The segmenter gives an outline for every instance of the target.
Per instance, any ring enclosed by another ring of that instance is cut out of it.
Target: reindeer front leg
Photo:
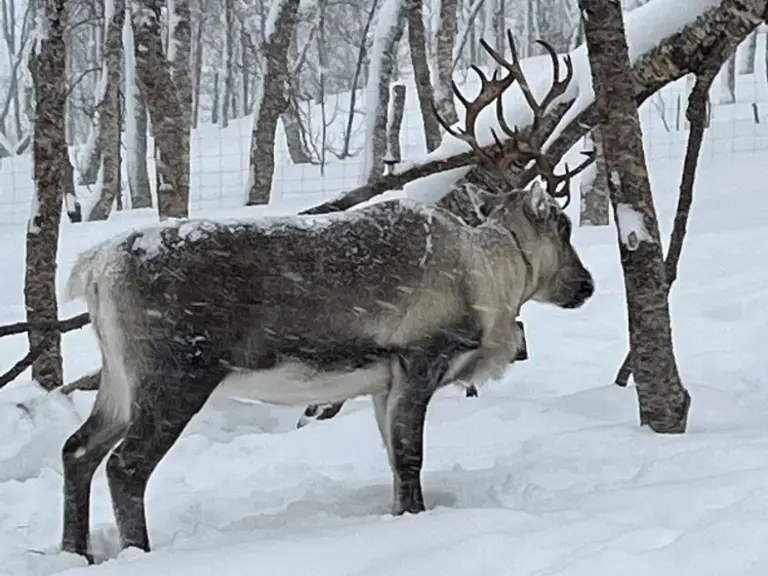
[[[373,397],[374,412],[393,476],[393,500],[392,511],[393,515],[423,512],[425,508],[421,480],[421,470],[423,462],[423,446],[424,428],[428,403],[437,387],[436,379],[430,378],[425,374],[420,375],[410,368],[414,360],[422,365],[426,359],[402,358],[398,356],[392,359],[393,377],[391,387],[387,393]]]
[[[493,320],[486,319],[485,325],[490,327],[483,331],[480,348],[464,355],[460,362],[454,362],[446,378],[448,380],[467,383],[472,386],[479,385],[490,379],[498,379],[504,374],[509,364],[527,357],[525,337],[521,323],[515,321],[512,314],[503,313],[496,316]]]
[[[421,346],[411,348],[393,356],[391,362],[392,379],[388,393],[373,397],[374,411],[393,475],[393,514],[418,513],[425,510],[421,479],[421,471],[423,463],[423,449],[424,429],[428,405],[435,391],[446,382],[451,369],[451,364],[466,351],[466,344],[449,333],[435,336]]]

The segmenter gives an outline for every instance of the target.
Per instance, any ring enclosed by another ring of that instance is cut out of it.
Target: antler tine
[[[549,107],[554,100],[564,94],[573,77],[573,63],[570,55],[564,56],[564,62],[566,70],[565,77],[561,80],[559,79],[560,73],[560,60],[558,54],[550,44],[537,38],[536,42],[541,45],[551,58],[553,67],[553,75],[552,86],[541,102],[538,106],[542,113]]]
[[[566,199],[562,207],[565,208],[570,204],[571,198],[570,183],[572,178],[582,172],[596,160],[596,151],[594,150],[582,151],[581,154],[587,157],[575,168],[571,171],[565,163],[565,173],[558,175],[554,174],[551,165],[543,154],[535,159],[539,167],[541,175],[546,180],[548,192],[554,198],[562,197]],[[558,186],[562,183],[564,184],[559,189]]]

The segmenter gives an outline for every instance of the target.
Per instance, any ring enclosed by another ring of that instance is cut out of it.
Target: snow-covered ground
[[[496,575],[764,576],[768,571],[768,399],[763,338],[768,331],[768,309],[762,303],[768,280],[768,210],[764,182],[765,154],[710,157],[701,165],[688,241],[672,299],[674,336],[683,378],[694,397],[687,435],[660,437],[638,426],[635,391],[610,385],[626,346],[624,300],[615,228],[575,229],[575,241],[599,284],[595,297],[580,311],[564,311],[530,303],[524,310],[531,359],[510,369],[506,378],[481,389],[479,398],[465,399],[459,389],[444,390],[435,398],[428,416],[424,483],[429,511],[416,517],[390,517],[391,478],[368,401],[349,402],[335,419],[293,429],[302,407],[281,408],[222,399],[206,406],[158,468],[149,485],[148,512],[153,553],[118,552],[103,466],[95,478],[93,501],[94,546],[102,563],[88,568],[80,558],[55,553],[60,536],[62,475],[59,454],[63,442],[88,413],[93,393],[76,393],[71,401],[58,395],[46,395],[22,379],[0,392],[0,573],[15,576],[68,575],[273,575],[277,576]],[[23,318],[22,292],[24,227],[7,225],[0,229],[0,260],[5,265],[0,290],[0,324]],[[107,223],[63,225],[59,279],[62,286],[77,252],[125,228],[155,220],[151,211],[118,214]],[[680,159],[652,162],[651,173],[665,236],[670,229],[680,170]],[[97,368],[98,358],[93,336],[88,329],[64,337],[65,366],[68,380]],[[0,340],[0,372],[27,352],[24,337]],[[77,301],[62,308],[62,318],[84,310]]]

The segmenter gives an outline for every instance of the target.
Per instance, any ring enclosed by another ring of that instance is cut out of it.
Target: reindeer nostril
[[[582,281],[578,291],[579,296],[585,300],[591,297],[594,293],[595,288],[594,283],[590,278],[586,280]]]

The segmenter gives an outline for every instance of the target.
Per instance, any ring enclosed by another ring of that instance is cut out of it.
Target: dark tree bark
[[[389,123],[387,128],[388,148],[388,156],[391,161],[398,163],[402,161],[401,153],[400,138],[401,127],[404,115],[404,111],[406,98],[406,86],[401,84],[397,84],[392,87],[391,112],[389,115]]]
[[[51,325],[58,320],[56,288],[57,251],[63,199],[69,163],[65,131],[65,111],[67,91],[66,54],[64,36],[68,18],[67,0],[40,0],[38,7],[46,34],[41,37],[30,59],[30,65],[36,98],[33,151],[36,201],[29,219],[26,241],[25,302],[28,323],[39,325]],[[28,331],[30,353],[38,353],[32,365],[32,377],[48,391],[62,385],[61,335],[56,328],[37,328]]]
[[[641,424],[650,426],[656,433],[683,433],[686,429],[690,398],[680,379],[672,339],[667,284],[659,231],[645,160],[640,123],[620,3],[609,0],[578,0],[584,19],[584,28],[604,143],[605,162],[609,174],[608,183],[620,242],[619,247],[625,283],[629,325],[629,338],[639,404]]]
[[[273,33],[267,38],[262,51],[265,64],[261,81],[261,90],[255,103],[254,125],[252,130],[250,156],[250,184],[246,205],[254,205],[265,204],[269,202],[274,170],[274,151],[277,122],[286,109],[287,101],[285,92],[288,70],[288,52],[291,40],[296,28],[298,15],[299,0],[281,0],[275,20]]]
[[[428,153],[434,150],[440,145],[442,139],[440,126],[434,114],[435,106],[434,92],[427,58],[426,43],[426,35],[423,17],[423,0],[408,0],[407,10],[409,46],[424,130],[427,149]]]
[[[98,105],[99,119],[99,132],[102,179],[102,184],[99,198],[92,208],[87,218],[88,221],[105,220],[109,217],[113,206],[120,193],[120,163],[121,159],[120,142],[121,129],[120,122],[120,92],[123,51],[122,31],[125,19],[125,0],[113,0],[114,13],[110,17],[104,42],[104,73],[106,77],[106,85],[103,98]]]
[[[438,112],[447,123],[453,124],[458,121],[452,90],[453,56],[455,42],[458,31],[458,10],[459,4],[458,0],[440,0],[440,19],[437,34],[436,59],[437,79],[435,86],[435,99]]]
[[[166,58],[162,47],[160,17],[160,6],[157,0],[142,0],[132,13],[132,25],[134,33],[137,77],[141,95],[148,109],[155,139],[156,153],[156,167],[159,183],[157,192],[158,200],[158,213],[161,218],[188,218],[189,187],[189,139],[188,116],[182,109],[187,97],[185,91],[175,84],[170,64]],[[175,28],[181,28],[178,23]]]
[[[181,165],[185,179],[185,214],[188,209],[190,166],[190,143],[192,123],[193,97],[193,84],[191,70],[192,43],[191,32],[191,15],[190,0],[173,0],[174,18],[174,25],[170,33],[172,41],[168,56],[171,66],[171,75],[174,88],[177,92],[180,109],[182,148],[175,152],[180,158]]]
[[[610,201],[608,187],[608,179],[603,148],[602,137],[600,127],[596,126],[589,135],[596,154],[596,159],[592,171],[592,177],[581,182],[580,226],[605,226],[609,225]]]
[[[200,2],[195,3],[194,32],[192,42],[194,47],[193,82],[193,96],[192,127],[196,129],[199,119],[200,92],[202,75],[203,49],[204,45],[202,35],[204,22]]]
[[[234,53],[235,39],[234,33],[235,23],[235,17],[234,0],[225,0],[224,5],[224,37],[222,40],[224,51],[223,61],[224,67],[224,88],[222,102],[221,121],[222,127],[227,127],[229,123],[231,105],[234,94],[234,61],[235,57]]]
[[[214,72],[213,81],[213,90],[211,112],[211,123],[216,124],[218,123],[220,104],[220,85],[219,76],[218,72]]]

